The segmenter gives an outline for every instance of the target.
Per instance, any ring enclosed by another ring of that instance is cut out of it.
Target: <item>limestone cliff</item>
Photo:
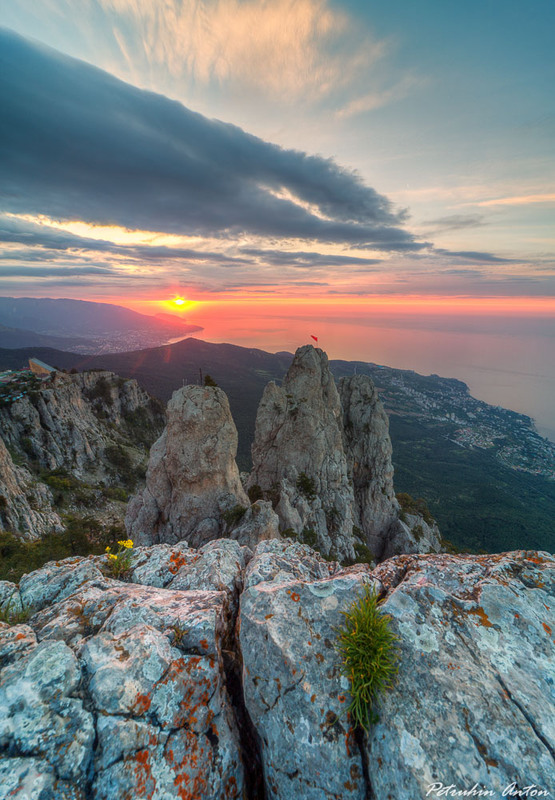
[[[146,450],[163,424],[162,409],[132,380],[125,380],[109,372],[94,371],[76,374],[57,373],[29,394],[0,409],[0,526],[20,537],[31,539],[62,529],[58,508],[52,512],[53,497],[59,508],[77,515],[103,513],[107,501],[101,490],[117,486],[125,500],[125,491],[135,483],[142,462],[146,461]],[[17,461],[16,468],[5,446],[10,449]],[[122,512],[115,509],[115,518]]]
[[[275,507],[283,529],[289,529],[306,538],[310,536],[321,552],[344,559],[355,558],[353,530],[359,523],[342,435],[342,410],[339,395],[324,352],[309,345],[298,349],[280,388],[273,381],[266,386],[258,411],[252,449],[253,467],[248,484],[276,497]]]
[[[104,479],[110,474],[110,459],[106,457],[106,447],[118,443],[118,439],[133,438],[133,428],[160,425],[161,412],[152,406],[151,398],[140,388],[135,380],[125,380],[109,372],[91,371],[75,374],[55,373],[33,397],[24,397],[0,409],[0,431],[5,443],[45,471],[62,467],[79,479]]]
[[[481,556],[396,556],[373,570],[365,564],[344,569],[301,544],[277,540],[260,543],[254,552],[226,538],[193,550],[185,542],[136,549],[126,583],[110,577],[108,557],[72,558],[23,576],[19,586],[0,581],[0,607],[30,613],[26,624],[0,625],[0,797],[33,800],[114,800],[121,798],[229,800],[366,800],[373,797],[400,800],[441,797],[432,785],[468,790],[475,785],[499,799],[507,786],[534,786],[546,796],[555,791],[555,733],[552,722],[555,609],[555,558],[544,553],[520,552]],[[378,703],[379,721],[366,733],[352,729],[348,714],[349,688],[335,644],[343,614],[367,583],[376,587],[398,640],[399,670],[396,682]]]
[[[390,438],[388,419],[373,383],[369,377],[361,374],[339,380],[339,390],[343,415],[342,422],[343,442],[348,464],[349,474],[352,481],[359,524],[366,542],[377,558],[381,557],[389,529],[399,515],[399,505],[395,497],[393,481],[392,447]]]
[[[160,438],[151,449],[145,488],[130,501],[126,517],[127,534],[137,543],[176,542],[186,539],[195,547],[223,535],[226,529],[226,513],[239,506],[245,510],[250,504],[241,483],[235,459],[237,448],[237,433],[225,394],[220,388],[189,385],[175,392],[167,407],[167,426]]]
[[[400,519],[400,508],[393,489],[392,449],[387,417],[372,381],[367,376],[359,375],[341,379],[338,390],[329,369],[326,353],[309,345],[299,349],[281,387],[268,383],[259,407],[252,450],[253,469],[248,482],[250,488],[273,500],[282,530],[288,530],[326,554],[345,560],[354,559],[363,550],[379,560],[401,552],[440,551],[439,532],[431,528],[419,517]]]
[[[2,439],[0,437],[0,530],[18,531],[22,539],[32,540],[49,533],[57,532],[62,530],[62,523],[59,515],[55,513],[52,507],[52,494],[46,486],[36,481],[28,470],[14,463]]]

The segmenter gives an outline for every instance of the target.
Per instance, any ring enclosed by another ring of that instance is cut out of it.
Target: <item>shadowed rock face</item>
[[[15,465],[2,439],[0,437],[0,529],[16,531],[19,537],[26,540],[38,539],[45,534],[62,531],[62,524],[60,517],[52,509],[52,494],[46,486],[36,483],[28,470]]]
[[[353,529],[358,523],[342,437],[342,410],[335,382],[329,370],[327,355],[321,350],[308,345],[299,349],[281,387],[272,382],[267,385],[259,407],[252,450],[253,469],[249,479],[249,486],[259,485],[263,491],[277,494],[279,498],[276,508],[283,529],[291,528],[298,534],[311,530],[321,551],[342,558],[354,558]]]
[[[390,441],[388,419],[373,383],[369,377],[361,374],[339,380],[339,391],[343,414],[343,441],[353,486],[355,501],[360,527],[367,543],[376,557],[381,558],[390,526],[398,518],[399,506],[395,496],[393,481],[392,446]]]
[[[128,797],[255,800],[365,800],[369,797],[398,799],[427,797],[431,783],[470,789],[475,783],[499,796],[510,783],[555,792],[555,731],[551,710],[554,702],[555,558],[547,554],[523,551],[485,556],[416,555],[394,557],[373,570],[365,564],[344,569],[302,544],[275,540],[260,543],[254,552],[227,538],[193,550],[185,541],[134,550],[128,583],[109,578],[107,557],[74,558],[51,564],[23,578],[19,587],[3,582],[0,597],[33,612],[26,624],[0,627],[0,797],[74,800]],[[345,709],[351,699],[335,644],[343,613],[368,582],[384,596],[383,607],[398,638],[399,672],[395,685],[378,703],[379,722],[364,736],[355,736]]]
[[[192,545],[197,546],[223,535],[225,530],[224,512],[238,505],[246,507],[250,504],[241,484],[235,459],[237,448],[237,434],[226,395],[221,389],[213,387],[187,386],[175,392],[167,407],[167,428],[151,449],[145,489],[130,501],[126,517],[126,527],[129,535],[137,544],[149,544],[157,542],[175,542],[187,539]]]

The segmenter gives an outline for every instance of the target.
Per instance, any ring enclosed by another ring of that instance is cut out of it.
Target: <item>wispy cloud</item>
[[[555,193],[545,193],[543,194],[534,194],[499,198],[476,202],[472,204],[483,207],[496,206],[502,206],[525,205],[541,203],[555,203]]]
[[[115,36],[125,60],[137,60],[137,42],[151,68],[167,70],[174,78],[184,78],[204,87],[214,83],[225,86],[232,91],[255,91],[283,102],[295,103],[301,100],[313,103],[346,89],[388,52],[388,42],[379,40],[344,11],[332,6],[327,0],[150,0],[144,3],[133,0],[98,0],[98,5],[111,15]]]

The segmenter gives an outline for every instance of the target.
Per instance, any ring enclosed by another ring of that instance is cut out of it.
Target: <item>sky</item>
[[[367,304],[382,300],[413,314],[423,307],[445,313],[495,313],[500,303],[518,313],[552,314],[555,309],[555,59],[552,44],[555,10],[552,0],[469,0],[465,4],[404,0],[385,3],[319,0],[12,0],[0,6],[1,122],[0,294],[16,296],[60,296],[113,301],[151,312],[176,297],[187,299],[180,311],[197,316],[206,301],[263,304],[270,300]]]

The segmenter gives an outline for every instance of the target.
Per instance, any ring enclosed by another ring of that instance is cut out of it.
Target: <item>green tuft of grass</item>
[[[345,624],[338,632],[338,649],[341,656],[343,672],[350,682],[351,702],[348,709],[354,724],[367,730],[370,724],[375,724],[379,719],[373,707],[380,695],[392,687],[398,670],[398,652],[395,644],[397,639],[390,627],[390,618],[381,611],[377,593],[369,585],[365,585],[363,594],[344,612]]]
[[[12,626],[23,624],[29,620],[31,610],[25,609],[14,610],[14,607],[11,603],[0,609],[0,621],[9,625]]]
[[[247,510],[247,508],[239,504],[238,504],[227,510],[222,513],[222,518],[225,523],[229,529],[232,529],[238,525],[241,521]]]

